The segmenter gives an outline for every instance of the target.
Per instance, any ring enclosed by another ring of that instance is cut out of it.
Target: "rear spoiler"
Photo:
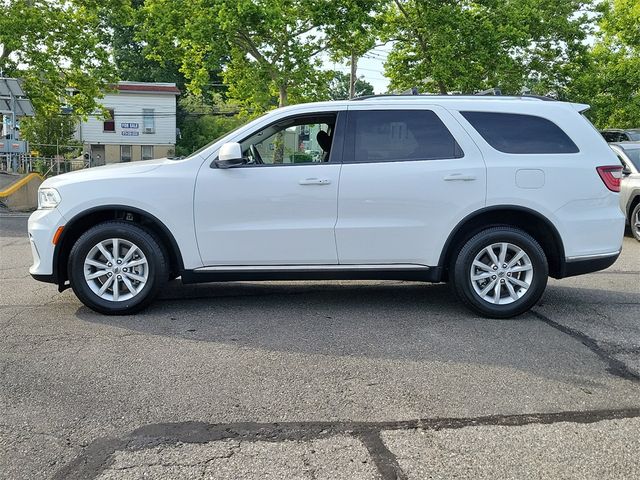
[[[570,103],[570,104],[572,107],[573,108],[580,113],[584,113],[586,111],[590,109],[590,105],[586,104],[576,103]]]

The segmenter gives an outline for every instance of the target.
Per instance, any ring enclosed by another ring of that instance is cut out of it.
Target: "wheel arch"
[[[440,256],[438,266],[442,269],[443,280],[448,280],[448,274],[449,266],[453,257],[469,239],[479,232],[487,228],[499,226],[509,226],[519,228],[526,232],[539,242],[545,253],[549,266],[549,275],[555,278],[561,278],[565,276],[565,252],[562,239],[557,229],[549,219],[534,210],[525,207],[513,205],[495,205],[478,210],[468,215],[460,221],[449,235],[445,243]]]
[[[108,220],[120,220],[129,221],[153,233],[166,250],[172,274],[177,274],[185,269],[181,253],[177,243],[173,235],[163,222],[148,212],[138,208],[124,205],[104,205],[85,210],[79,213],[66,223],[54,251],[53,275],[60,290],[66,288],[65,283],[68,278],[67,265],[71,249],[80,236],[91,227]]]
[[[638,203],[640,203],[640,189],[634,189],[631,194],[627,203],[626,213],[626,217],[628,221],[630,221],[633,210]]]

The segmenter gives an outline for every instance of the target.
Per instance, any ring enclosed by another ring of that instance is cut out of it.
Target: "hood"
[[[71,183],[113,178],[142,174],[152,171],[163,165],[172,162],[163,157],[162,159],[111,164],[103,166],[84,169],[71,172],[48,178],[41,186],[57,188],[56,187]]]

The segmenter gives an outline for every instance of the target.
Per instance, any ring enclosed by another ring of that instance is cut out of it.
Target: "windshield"
[[[633,132],[629,131],[631,132],[627,132],[627,134],[630,140],[633,141],[640,141],[640,132]]]

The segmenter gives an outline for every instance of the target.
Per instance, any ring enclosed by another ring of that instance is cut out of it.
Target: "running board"
[[[183,283],[219,282],[228,281],[258,281],[281,280],[407,280],[433,282],[441,281],[442,268],[411,264],[382,264],[352,265],[334,265],[276,265],[254,266],[235,266],[229,265],[204,267],[193,270],[186,270],[181,273]]]

